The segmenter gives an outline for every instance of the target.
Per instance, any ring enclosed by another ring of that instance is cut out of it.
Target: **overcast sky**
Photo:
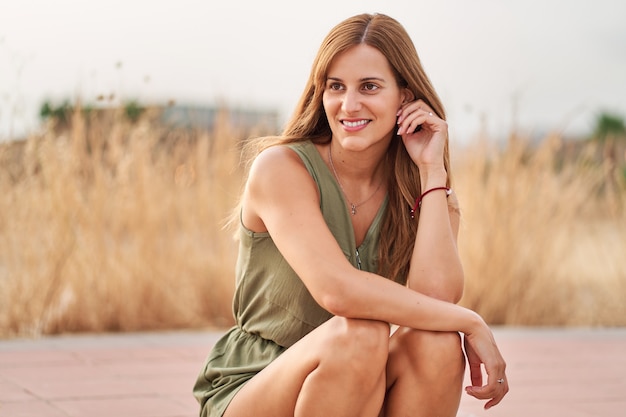
[[[605,110],[626,117],[626,2],[619,0],[461,0],[443,1],[429,0],[314,0],[307,2],[288,0],[178,0],[174,1],[114,0],[0,0],[0,137],[4,139],[36,126],[38,108],[45,98],[58,102],[78,96],[85,102],[92,102],[101,94],[148,103],[164,103],[169,99],[181,103],[210,104],[224,101],[234,106],[274,108],[286,119],[300,95],[319,44],[331,27],[345,18],[361,12],[383,12],[399,20],[413,38],[425,68],[446,105],[453,137],[470,141],[484,122],[488,132],[495,136],[508,131],[514,124],[522,129],[539,132],[554,128],[569,134],[583,134],[590,130],[597,113]]]

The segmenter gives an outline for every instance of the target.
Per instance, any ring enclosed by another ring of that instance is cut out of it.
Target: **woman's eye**
[[[370,92],[377,90],[378,86],[376,84],[370,83],[365,83],[363,87],[364,90]]]
[[[328,89],[332,91],[338,91],[342,89],[342,88],[341,84],[337,83],[331,83],[328,85]]]

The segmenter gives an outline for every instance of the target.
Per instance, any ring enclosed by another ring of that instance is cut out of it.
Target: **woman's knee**
[[[365,368],[374,373],[384,370],[386,364],[389,351],[389,325],[384,322],[371,320],[351,319],[335,317],[336,321],[328,335],[327,343],[332,344],[333,348],[331,350],[335,359],[340,362],[345,366],[353,366],[358,369]]]
[[[449,369],[454,372],[463,371],[465,364],[460,335],[455,332],[430,332],[404,328],[400,328],[394,336],[391,349],[394,355],[400,356],[407,362],[406,365],[413,368],[418,368],[422,371],[427,371],[431,369],[436,372],[440,372],[444,369]]]

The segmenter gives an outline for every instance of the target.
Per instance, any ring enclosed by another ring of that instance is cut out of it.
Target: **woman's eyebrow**
[[[378,81],[381,82],[385,82],[387,81],[383,78],[377,77],[371,76],[373,77],[366,77],[359,79],[359,82]],[[327,77],[326,80],[339,81],[343,81],[341,78],[337,77]]]
[[[376,81],[383,82],[383,83],[387,81],[383,78],[377,77],[366,77],[361,79],[360,78],[360,82]]]

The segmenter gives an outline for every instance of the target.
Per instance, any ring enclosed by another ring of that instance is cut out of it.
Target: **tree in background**
[[[74,111],[76,106],[72,105],[68,100],[63,101],[62,103],[57,105],[48,100],[45,100],[40,107],[39,116],[42,121],[51,120],[62,126],[67,127],[71,119],[71,116]],[[123,113],[126,118],[133,123],[138,121],[139,117],[144,113],[145,107],[135,100],[131,100],[123,104]],[[92,105],[78,105],[78,107],[82,112],[86,116],[92,112],[97,108]],[[99,110],[106,109],[108,107],[100,107]],[[101,101],[105,99],[100,97],[97,99]]]
[[[605,112],[601,112],[597,117],[591,140],[597,142],[601,145],[602,153],[602,161],[604,166],[606,182],[606,196],[610,204],[614,211],[619,210],[620,203],[618,197],[619,187],[626,185],[626,129],[624,118],[618,115]]]
[[[620,116],[604,112],[599,114],[596,120],[596,123],[593,134],[593,139],[603,142],[607,140],[626,140],[626,129],[624,119]]]
[[[52,119],[60,123],[68,123],[73,109],[69,101],[67,99],[58,105],[53,104],[50,100],[45,100],[40,107],[39,115],[41,120],[45,120]]]

